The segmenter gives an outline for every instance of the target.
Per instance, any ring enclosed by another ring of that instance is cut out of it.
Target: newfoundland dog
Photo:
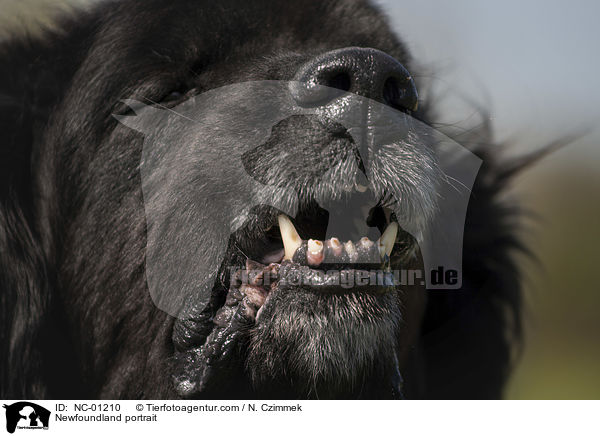
[[[484,129],[452,139],[434,128],[435,101],[419,101],[422,83],[406,48],[379,9],[366,0],[218,1],[123,0],[103,3],[62,20],[59,27],[40,36],[17,36],[0,44],[0,393],[3,398],[500,398],[520,336],[520,280],[513,254],[523,248],[518,240],[519,208],[502,195],[512,175],[536,156],[514,161],[501,160]]]

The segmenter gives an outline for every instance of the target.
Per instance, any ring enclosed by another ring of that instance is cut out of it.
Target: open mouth
[[[247,253],[246,268],[232,275],[232,289],[238,289],[253,302],[258,309],[257,320],[263,306],[273,291],[298,290],[320,294],[339,294],[360,293],[381,294],[396,290],[398,284],[394,272],[413,256],[416,242],[410,234],[402,230],[390,209],[377,205],[369,210],[366,218],[361,218],[370,230],[370,236],[362,234],[360,226],[349,226],[341,236],[326,237],[329,217],[327,212],[319,208],[299,214],[293,219],[284,214],[273,215],[271,224],[251,251]],[[346,216],[348,222],[355,220],[356,216]],[[376,240],[373,236],[374,232],[380,235]]]

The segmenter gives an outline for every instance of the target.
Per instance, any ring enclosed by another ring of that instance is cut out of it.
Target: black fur
[[[409,54],[376,8],[359,0],[270,2],[258,0],[213,2],[130,0],[107,4],[63,22],[60,32],[5,42],[0,47],[0,394],[4,398],[172,398],[178,395],[173,382],[175,342],[202,341],[212,332],[211,317],[224,302],[223,288],[214,297],[208,313],[173,332],[175,320],[155,307],[148,293],[144,271],[146,230],[139,171],[142,136],[119,125],[112,115],[128,111],[121,99],[133,97],[148,102],[159,101],[174,91],[198,93],[231,83],[262,79],[291,80],[301,63],[320,53],[342,47],[357,46],[377,48],[397,58],[412,72]],[[376,302],[357,302],[367,315],[363,323],[351,320],[344,303],[310,300],[310,311],[337,321],[313,333],[310,326],[297,324],[295,332],[271,329],[262,324],[228,364],[230,370],[217,374],[206,396],[390,397],[387,386],[379,386],[362,372],[377,372],[383,381],[399,376],[395,370],[399,362],[407,398],[499,398],[511,366],[512,351],[520,338],[520,278],[512,253],[522,249],[518,237],[520,209],[502,199],[514,163],[502,162],[488,136],[460,138],[485,160],[471,198],[465,233],[463,290],[427,292],[426,308],[420,293]],[[325,337],[347,350],[344,335],[354,329],[357,348],[371,354],[366,364],[340,352],[316,358]],[[302,356],[293,341],[298,340],[315,355]],[[422,108],[415,116],[431,121],[431,111]],[[274,345],[288,342],[289,348],[279,356]],[[298,319],[307,306],[296,300]],[[382,347],[374,346],[372,335],[379,335]],[[246,363],[242,358],[245,348],[251,351]],[[384,318],[374,321],[370,317],[378,313]],[[285,380],[300,383],[292,389]],[[398,352],[385,347],[391,342]]]

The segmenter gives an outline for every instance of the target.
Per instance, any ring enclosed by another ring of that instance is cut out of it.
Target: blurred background
[[[544,159],[516,180],[514,190],[524,206],[537,215],[526,237],[539,262],[523,261],[526,280],[526,339],[524,351],[506,392],[506,397],[512,399],[600,399],[600,267],[596,264],[600,247],[600,94],[598,84],[600,29],[600,1],[519,0],[487,1],[474,0],[432,1],[381,0],[377,1],[389,15],[395,28],[408,44],[416,60],[425,70],[437,94],[443,98],[445,122],[468,126],[477,122],[478,107],[489,111],[496,139],[509,142],[513,153],[520,153],[540,147],[562,136],[587,131],[586,135]]]
[[[541,147],[557,138],[586,131],[586,135],[548,157],[516,180],[514,190],[524,205],[537,216],[526,236],[539,262],[522,261],[526,277],[526,340],[523,355],[506,391],[506,397],[512,399],[600,399],[600,290],[596,250],[600,245],[600,93],[598,86],[600,27],[600,3],[593,0],[529,0],[504,0],[495,2],[475,0],[432,1],[377,0],[412,51],[415,59],[431,81],[436,95],[443,99],[445,122],[468,128],[478,121],[480,107],[488,111],[497,140],[510,142],[512,153],[522,153]],[[0,39],[16,29],[31,28],[40,23],[48,25],[53,14],[69,8],[62,0],[0,0]],[[69,4],[87,4],[91,0],[70,0]]]

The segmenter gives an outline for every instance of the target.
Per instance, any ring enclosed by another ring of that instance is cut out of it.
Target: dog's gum
[[[307,245],[307,241],[302,241],[301,245],[298,248],[294,253],[293,258],[292,256],[292,261],[299,264],[304,265],[306,264],[306,259],[308,250]]]

